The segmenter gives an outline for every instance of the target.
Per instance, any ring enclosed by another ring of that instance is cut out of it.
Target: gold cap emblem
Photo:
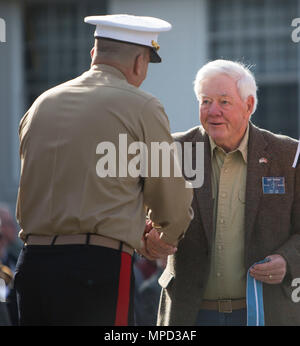
[[[152,39],[151,43],[154,48],[158,51],[160,48],[159,44],[155,41],[153,40]]]

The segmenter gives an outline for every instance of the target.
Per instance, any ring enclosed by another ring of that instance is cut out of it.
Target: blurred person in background
[[[7,326],[11,325],[10,317],[9,314],[6,301],[7,297],[7,288],[11,283],[13,276],[13,274],[11,270],[7,266],[3,265],[1,260],[4,255],[6,252],[7,243],[8,243],[6,238],[3,233],[2,228],[2,221],[0,217],[0,326]]]
[[[17,307],[16,292],[14,287],[12,274],[15,270],[16,265],[23,243],[18,237],[18,228],[15,220],[11,212],[9,207],[4,203],[0,203],[1,234],[0,235],[1,253],[0,258],[3,270],[5,268],[6,275],[7,279],[6,288],[6,305],[8,312],[11,324],[16,326],[18,323],[18,314]]]
[[[146,270],[149,274],[138,284],[136,288],[136,306],[135,311],[136,315],[136,326],[154,326],[156,325],[159,302],[161,292],[161,288],[158,282],[158,280],[162,273],[165,268],[167,261],[167,257],[163,257],[154,261],[149,261],[143,258],[142,260],[147,262],[149,268],[154,268],[149,272],[149,270]],[[145,262],[141,267],[141,271],[145,265]]]

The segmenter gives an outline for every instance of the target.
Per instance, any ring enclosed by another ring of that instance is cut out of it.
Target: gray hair
[[[115,60],[120,61],[124,63],[133,61],[138,54],[142,54],[146,57],[146,52],[151,48],[131,43],[130,43],[103,38],[96,38],[95,41],[96,54],[100,56],[100,58],[104,57],[110,60]]]
[[[221,74],[225,74],[235,80],[240,95],[243,100],[246,100],[249,95],[254,96],[254,105],[252,115],[255,111],[257,106],[257,87],[255,79],[250,69],[241,63],[228,60],[219,59],[210,62],[206,64],[197,72],[196,77],[194,83],[194,91],[198,100],[199,100],[199,91],[202,81],[207,78],[215,76]]]

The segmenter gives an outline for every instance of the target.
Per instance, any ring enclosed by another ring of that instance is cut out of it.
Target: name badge
[[[285,194],[285,178],[283,177],[263,177],[262,180],[263,193],[266,194]]]

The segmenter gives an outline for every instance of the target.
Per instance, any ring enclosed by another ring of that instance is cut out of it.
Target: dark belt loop
[[[52,240],[51,245],[52,247],[55,243],[56,239],[57,239],[58,235],[55,235]]]
[[[123,250],[123,243],[124,242],[120,241],[119,250],[121,253]]]
[[[88,233],[86,235],[86,241],[85,245],[89,245],[90,241],[90,235],[92,234]]]

